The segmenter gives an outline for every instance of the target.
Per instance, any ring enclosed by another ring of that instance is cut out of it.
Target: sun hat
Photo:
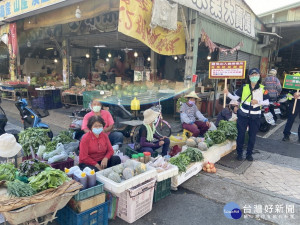
[[[251,70],[250,68],[248,75],[252,75],[254,73],[260,74],[260,70],[257,68],[252,68]]]
[[[277,75],[277,71],[275,69],[271,69],[268,74],[270,76],[276,76]]]
[[[232,100],[228,103],[231,105],[239,105],[240,103],[236,100]]]
[[[143,121],[146,125],[150,124],[155,121],[155,119],[159,116],[159,112],[157,112],[151,109],[146,109],[148,110],[145,110],[143,114],[144,116],[144,121]]]
[[[183,97],[187,98],[194,98],[199,99],[198,95],[194,92],[196,91],[193,91],[188,94]]]
[[[14,136],[14,135],[6,133],[0,136],[0,157],[4,157],[6,158],[15,156],[22,148],[22,146],[18,143],[17,142]]]

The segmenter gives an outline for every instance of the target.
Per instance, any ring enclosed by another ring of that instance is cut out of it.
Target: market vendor
[[[219,123],[221,120],[230,121],[236,121],[237,119],[237,111],[239,108],[239,102],[235,100],[231,100],[228,106],[226,107],[218,114],[217,119],[215,123],[215,124],[218,128]]]
[[[151,109],[148,109],[144,111],[144,119],[143,124],[140,129],[139,132],[138,144],[139,146],[138,151],[141,152],[148,152],[152,153],[159,148],[162,147],[162,156],[163,156],[167,155],[169,149],[170,141],[167,137],[162,137],[158,136],[155,132],[155,128],[154,124],[157,119],[158,119],[159,113]]]
[[[269,105],[269,96],[268,91],[265,91],[264,87],[261,83],[260,70],[255,68],[249,70],[248,79],[246,84],[236,91],[235,96],[229,93],[227,89],[224,89],[224,94],[227,94],[229,98],[233,100],[237,100],[241,98],[241,103],[240,108],[237,112],[237,126],[238,132],[237,141],[237,160],[242,161],[243,159],[243,147],[245,138],[245,134],[248,127],[249,127],[248,134],[249,134],[249,138],[246,156],[247,161],[253,161],[252,152],[255,144],[256,136],[260,126],[261,108],[264,105]]]
[[[197,107],[195,103],[196,99],[200,99],[199,98],[195,92],[196,91],[194,91],[184,97],[188,100],[186,103],[183,103],[180,109],[180,116],[183,129],[185,129],[191,132],[192,132],[194,137],[203,136],[208,129],[210,128],[210,124],[207,118],[204,117]]]
[[[88,119],[87,126],[89,130],[88,133],[84,135],[80,143],[79,163],[79,167],[82,169],[89,167],[97,171],[122,163],[119,157],[114,155],[114,151],[108,137],[107,133],[103,132],[104,131],[105,123],[103,119],[99,116],[93,116]]]
[[[91,107],[92,111],[84,116],[81,128],[85,133],[89,132],[90,130],[87,125],[88,123],[88,119],[93,116],[100,116],[104,119],[105,125],[103,131],[103,132],[107,134],[112,145],[122,145],[123,143],[123,134],[120,132],[116,132],[118,131],[111,132],[113,129],[114,125],[114,121],[110,112],[106,110],[101,110],[102,104],[101,106],[101,102],[97,99],[94,99],[91,103]]]

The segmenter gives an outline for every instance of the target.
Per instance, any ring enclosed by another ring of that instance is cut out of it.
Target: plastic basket
[[[51,167],[57,169],[64,171],[65,168],[70,168],[74,166],[74,160],[72,158],[68,158],[67,160],[62,162],[58,162],[50,164]]]
[[[80,201],[88,198],[99,194],[103,192],[103,183],[102,183],[98,181],[97,180],[96,186],[86,189],[82,190],[77,194],[74,196],[74,198],[76,201]]]
[[[119,198],[117,216],[129,223],[132,223],[148,213],[152,210],[154,188],[156,180],[155,179],[151,179],[147,181],[146,181],[141,184],[129,189],[129,190],[122,192]]]
[[[131,155],[134,154],[138,154],[138,152],[129,147],[127,147],[125,151],[125,155],[127,155],[130,159],[131,157]],[[151,155],[151,157],[156,158],[158,156],[158,152],[154,151]]]
[[[153,201],[156,202],[157,202],[162,199],[166,197],[171,194],[171,178],[168,178],[168,179],[158,182],[157,183],[154,192]]]
[[[57,222],[61,225],[98,225],[102,224],[103,225],[107,225],[108,223],[108,202],[106,202],[102,204],[85,211],[81,213],[77,213],[74,211],[68,206],[65,207],[57,212]]]

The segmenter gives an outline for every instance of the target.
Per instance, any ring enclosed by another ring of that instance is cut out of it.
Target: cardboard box
[[[85,211],[92,208],[105,202],[105,193],[101,193],[101,194],[91,197],[90,198],[79,201],[76,201],[73,197],[68,203],[71,208],[78,213]]]
[[[122,77],[115,77],[115,84],[117,84],[122,85]]]

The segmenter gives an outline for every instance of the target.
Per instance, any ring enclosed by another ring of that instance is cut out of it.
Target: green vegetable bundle
[[[174,157],[173,156],[170,160],[170,163],[178,167],[180,173],[181,172],[185,172],[186,170],[186,168],[190,163],[191,162],[189,157],[185,154],[179,154],[178,156]]]
[[[5,164],[0,164],[0,180],[13,181],[15,178],[17,170],[13,164],[11,163],[3,163]]]
[[[29,178],[29,183],[33,189],[37,191],[38,192],[51,188],[56,188],[61,185],[66,181],[68,181],[70,180],[64,172],[60,170],[48,168],[36,176],[34,176]]]
[[[67,144],[74,141],[72,137],[73,137],[73,136],[72,132],[71,132],[67,130],[68,131],[62,131],[56,136],[52,139],[52,141],[58,143]]]
[[[49,132],[49,129],[35,128],[27,128],[27,129],[19,133],[19,142],[22,146],[23,149],[26,156],[28,156],[32,153],[30,151],[30,147],[31,145],[33,149],[35,153],[36,153],[40,145],[46,145],[50,140],[47,133]]]
[[[34,195],[36,192],[30,185],[18,180],[14,180],[16,181],[11,181],[6,183],[7,187],[8,194],[12,196],[21,197],[25,197]]]
[[[237,137],[238,132],[236,122],[232,121],[227,121],[221,120],[219,124],[218,130],[219,130],[223,131],[227,139],[231,140],[235,140]]]
[[[191,162],[198,162],[203,160],[203,156],[200,150],[197,148],[188,147],[187,150],[179,154],[184,154],[189,157]]]
[[[220,144],[226,141],[226,137],[223,131],[221,130],[216,130],[212,131],[209,131],[205,133],[205,139],[211,139],[214,143],[215,144]]]
[[[34,176],[45,170],[50,165],[40,162],[40,161],[36,159],[31,159],[33,160],[27,160],[22,162],[19,167],[19,176],[24,176],[29,177]]]

